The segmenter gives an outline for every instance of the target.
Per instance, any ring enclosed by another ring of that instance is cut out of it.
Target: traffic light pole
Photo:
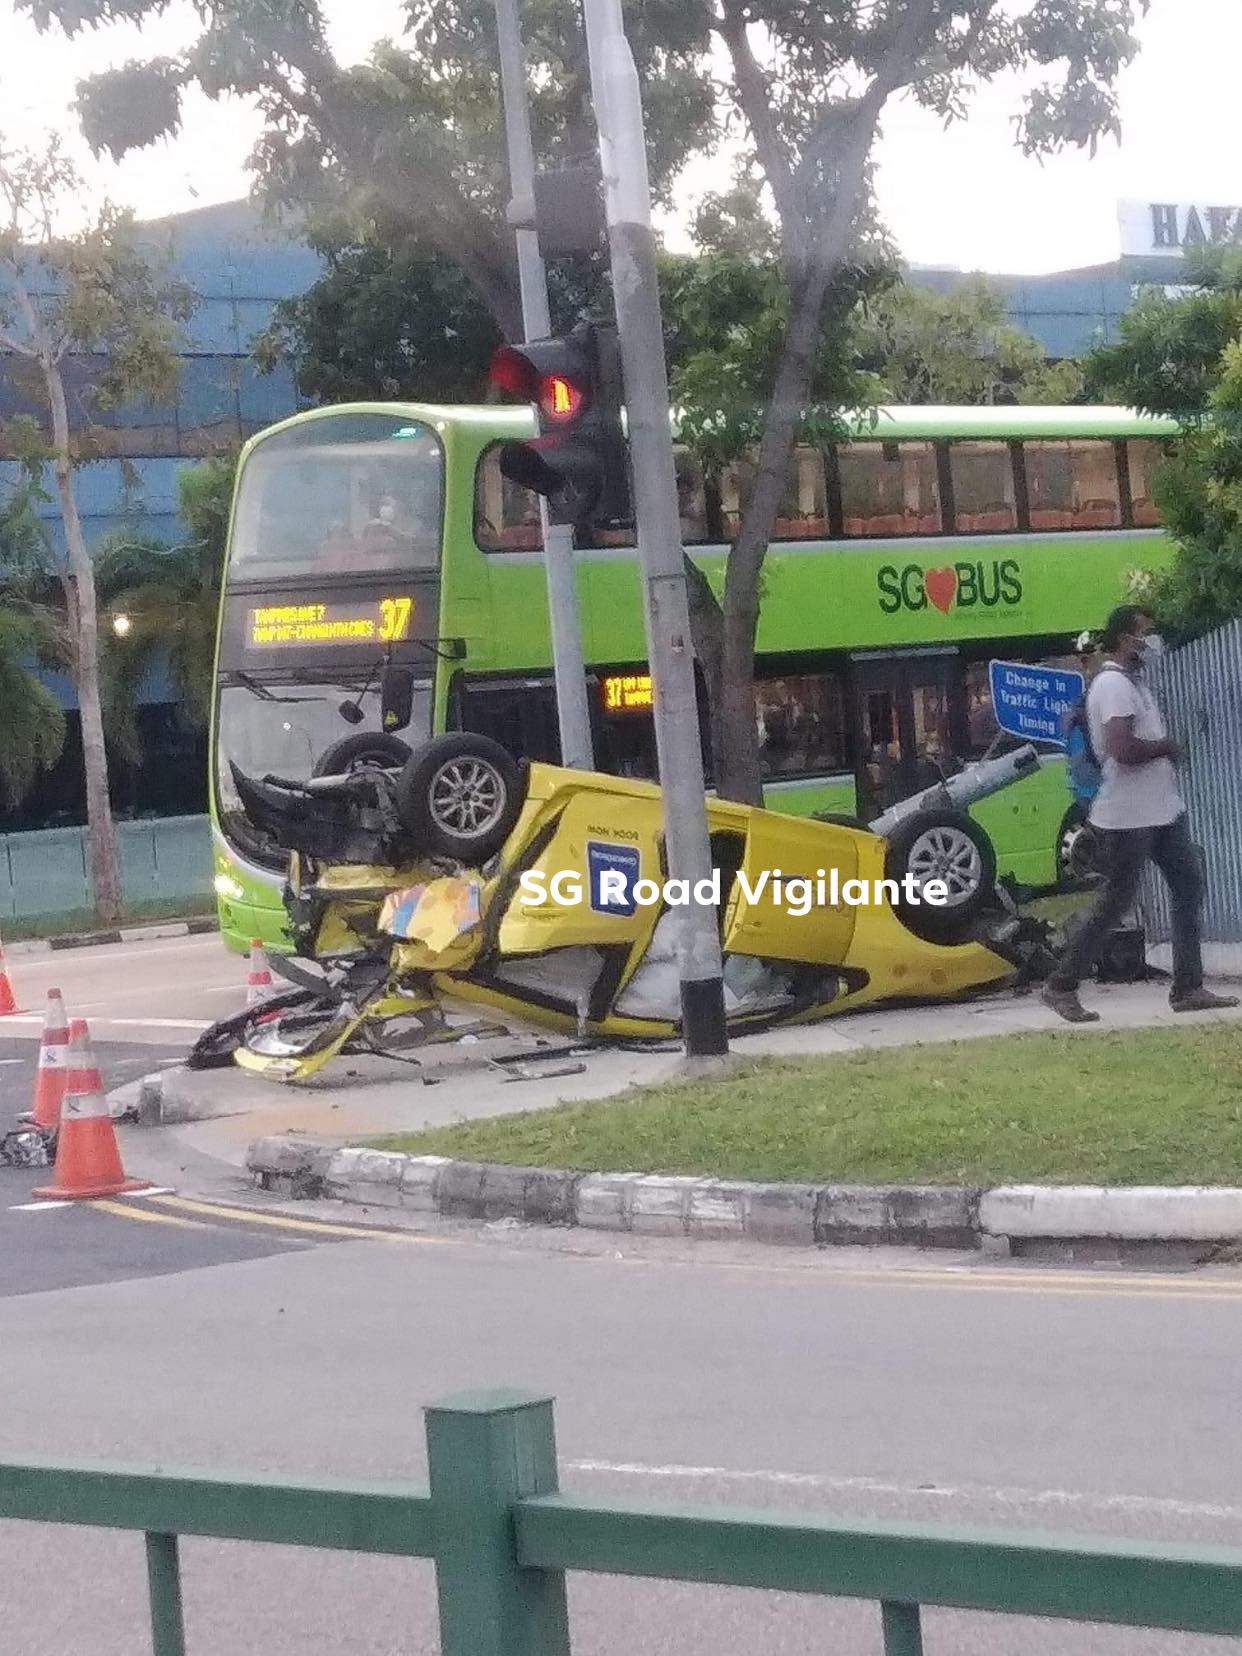
[[[534,189],[535,171],[517,0],[495,0],[502,88],[512,199],[510,218],[514,224],[525,341],[547,338],[551,332],[546,276],[535,224]],[[572,527],[550,523],[547,500],[540,503],[553,663],[562,763],[573,768],[590,770],[595,767],[576,586]]]
[[[639,78],[625,33],[620,0],[583,0],[593,95],[599,132],[614,293],[622,361],[650,666],[654,688],[655,724],[670,878],[689,881],[691,892],[711,875],[706,795],[672,438],[671,413],[659,297]],[[680,965],[683,1038],[688,1056],[719,1055],[727,1051],[721,954],[715,904],[697,901],[671,911],[681,916]]]

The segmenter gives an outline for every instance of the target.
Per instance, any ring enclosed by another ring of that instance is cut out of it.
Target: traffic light
[[[627,449],[621,421],[622,383],[616,330],[582,321],[566,336],[499,348],[491,358],[490,383],[535,405],[540,435],[534,441],[504,443],[499,456],[500,471],[510,480],[546,498],[552,523],[579,526],[627,526],[631,520]]]

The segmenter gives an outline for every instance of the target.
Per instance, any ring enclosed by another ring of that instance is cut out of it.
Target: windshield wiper
[[[273,703],[295,704],[314,699],[324,699],[324,698],[290,697],[277,695],[265,685],[245,672],[235,671],[229,675],[230,682],[238,683],[259,699]]]

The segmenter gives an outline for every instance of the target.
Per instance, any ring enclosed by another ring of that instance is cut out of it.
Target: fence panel
[[[1203,848],[1207,879],[1203,934],[1206,942],[1224,944],[1242,942],[1242,622],[1236,621],[1174,651],[1152,673],[1152,686],[1165,708],[1172,734],[1182,743],[1186,759],[1180,778],[1195,839]],[[1150,868],[1144,882],[1143,908],[1149,943],[1165,943],[1171,938],[1171,915],[1164,882]]]
[[[82,829],[65,828],[6,836],[11,884],[8,895],[10,917],[21,918],[79,911],[91,907]]]
[[[92,908],[85,829],[78,826],[0,836],[0,917],[20,919],[78,913]],[[123,899],[127,906],[153,902],[200,899],[212,891],[212,853],[210,821],[206,815],[117,823]]]
[[[0,1518],[145,1531],[153,1656],[186,1656],[178,1536],[186,1534],[435,1560],[443,1656],[571,1656],[564,1573],[576,1571],[873,1600],[878,1605],[885,1656],[924,1656],[920,1605],[1223,1635],[1242,1633],[1242,1552],[1224,1547],[1099,1540],[773,1512],[592,1502],[559,1494],[552,1400],[532,1393],[497,1392],[458,1395],[425,1411],[430,1490],[379,1484],[326,1484],[268,1476],[242,1481],[216,1474],[39,1461],[0,1463]]]

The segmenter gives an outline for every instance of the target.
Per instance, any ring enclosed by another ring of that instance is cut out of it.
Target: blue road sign
[[[1065,745],[1064,717],[1084,693],[1084,679],[1081,673],[993,660],[990,664],[990,689],[995,718],[1001,730],[1020,739]]]

